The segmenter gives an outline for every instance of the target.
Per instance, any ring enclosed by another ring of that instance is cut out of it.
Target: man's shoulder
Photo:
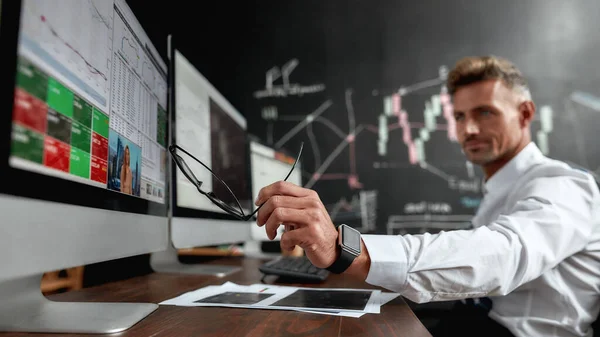
[[[543,157],[523,175],[529,179],[537,177],[557,177],[576,178],[588,180],[592,177],[589,172],[578,167],[573,166],[563,161],[547,157]]]
[[[594,196],[598,196],[598,185],[592,175],[588,172],[584,170],[570,165],[562,161],[546,157],[532,166],[521,176],[517,180],[514,191],[515,194],[548,193],[555,194],[566,188],[571,192],[577,191]]]

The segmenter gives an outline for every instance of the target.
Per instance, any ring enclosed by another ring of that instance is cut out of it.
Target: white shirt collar
[[[482,189],[484,194],[491,193],[499,193],[505,190],[511,186],[517,178],[527,171],[528,169],[540,159],[544,157],[543,153],[539,149],[534,142],[530,142],[527,146],[522,149],[518,154],[507,163],[490,178],[486,182],[484,179],[483,187]]]

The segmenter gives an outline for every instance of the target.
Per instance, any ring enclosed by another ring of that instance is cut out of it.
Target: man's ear
[[[529,127],[531,123],[531,122],[534,118],[536,110],[536,107],[534,102],[530,100],[528,100],[521,103],[518,108],[519,112],[519,119],[521,127]]]

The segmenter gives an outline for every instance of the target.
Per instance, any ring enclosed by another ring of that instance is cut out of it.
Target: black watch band
[[[340,274],[344,272],[353,262],[357,255],[352,254],[351,252],[347,251],[339,246],[338,245],[338,249],[341,250],[340,256],[338,258],[332,265],[325,269],[336,274]]]

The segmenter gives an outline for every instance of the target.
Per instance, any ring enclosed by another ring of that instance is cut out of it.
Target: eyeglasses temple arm
[[[296,164],[301,156],[303,148],[303,143],[302,141],[300,147],[299,152],[293,165],[291,169],[288,173],[284,180],[284,181],[288,181],[287,180],[293,171],[294,171]]]

